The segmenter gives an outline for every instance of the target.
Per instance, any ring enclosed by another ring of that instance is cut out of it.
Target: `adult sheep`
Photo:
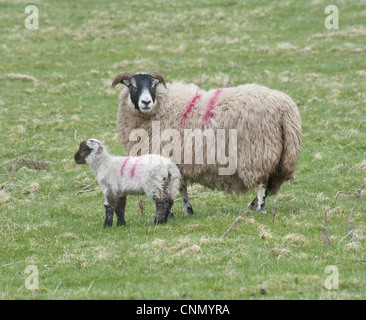
[[[183,158],[187,148],[187,141],[182,139],[176,145],[179,152],[179,161],[175,161],[181,171],[182,181],[180,191],[182,198],[184,215],[194,212],[189,202],[186,185],[190,183],[197,183],[210,188],[214,188],[239,195],[257,187],[257,195],[249,207],[253,210],[265,213],[265,200],[267,196],[276,194],[284,182],[293,179],[301,146],[301,122],[299,112],[293,100],[284,93],[254,84],[241,85],[236,87],[223,88],[206,91],[194,85],[180,82],[166,83],[163,76],[158,72],[140,73],[123,72],[117,75],[112,84],[112,90],[119,82],[127,87],[119,95],[119,107],[117,119],[118,138],[129,152],[136,149],[136,136],[131,139],[130,134],[145,130],[150,138],[149,148],[141,153],[160,152],[169,141],[158,140],[161,146],[154,145],[154,124],[159,124],[160,130],[173,129],[183,137],[189,131],[202,132],[206,139],[194,138],[206,152],[203,156],[203,163],[186,163]],[[220,153],[229,154],[231,146],[235,149],[236,165],[231,174],[220,174],[221,165],[217,160],[220,155],[219,151],[215,163],[207,161],[212,158],[211,150],[215,145],[209,144],[207,131],[216,134],[217,144],[222,130],[226,133],[224,138],[225,144]],[[235,139],[229,142],[230,130],[235,133]]]

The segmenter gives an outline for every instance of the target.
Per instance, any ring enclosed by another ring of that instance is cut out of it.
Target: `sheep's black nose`
[[[141,102],[147,106],[148,105],[151,103],[151,100],[145,101],[146,100],[141,100]]]

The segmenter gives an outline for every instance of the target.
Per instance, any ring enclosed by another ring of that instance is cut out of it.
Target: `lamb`
[[[187,184],[194,183],[239,195],[257,187],[257,197],[249,204],[250,209],[265,213],[265,201],[267,196],[276,194],[284,182],[293,179],[301,147],[301,120],[297,106],[287,94],[255,84],[240,85],[236,87],[222,88],[206,91],[194,85],[181,82],[166,83],[161,73],[156,71],[146,74],[137,74],[129,72],[123,72],[117,75],[112,84],[112,90],[119,82],[127,87],[119,95],[119,107],[117,117],[118,138],[129,152],[136,151],[136,132],[146,131],[148,137],[153,137],[148,142],[148,148],[143,148],[144,144],[140,141],[140,153],[147,153],[151,150],[159,154],[169,144],[172,137],[165,139],[164,132],[170,129],[179,133],[180,137],[186,136],[188,130],[200,133],[201,137],[192,135],[200,148],[207,150],[202,163],[187,163],[181,159],[193,143],[181,140],[173,141],[176,147],[173,152],[178,148],[178,161],[174,160],[181,172],[182,180],[180,191],[183,203],[183,214],[194,213],[187,194]],[[220,166],[218,160],[230,152],[231,147],[234,151],[235,168],[230,173],[220,174]],[[215,143],[210,145],[208,139],[213,133],[217,143],[221,131],[227,134],[224,136],[225,146],[218,151],[214,163],[207,160],[212,159],[211,148]],[[156,124],[164,131],[159,140],[154,141],[154,128]],[[230,130],[236,134],[236,139],[230,140]],[[205,142],[201,136],[207,137]]]
[[[89,164],[100,186],[105,197],[105,205],[106,214],[104,228],[113,226],[113,214],[116,213],[117,217],[117,226],[125,225],[125,221],[124,217],[126,202],[126,195],[140,195],[145,194],[155,202],[156,210],[154,224],[166,222],[171,212],[174,198],[178,193],[181,177],[178,167],[170,160],[158,155],[145,155],[138,157],[119,157],[110,155],[105,146],[99,141],[95,139],[89,139],[81,142],[78,152],[74,155],[74,159],[77,164]]]

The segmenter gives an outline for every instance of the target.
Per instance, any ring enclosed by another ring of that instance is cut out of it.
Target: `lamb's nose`
[[[145,101],[147,100],[141,100],[141,102],[147,106],[148,105],[151,103],[151,100]]]

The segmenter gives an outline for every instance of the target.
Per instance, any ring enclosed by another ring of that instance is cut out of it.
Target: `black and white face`
[[[148,113],[155,107],[155,103],[156,87],[160,81],[147,74],[136,74],[128,80],[123,80],[122,83],[128,88],[130,95],[130,99],[135,109],[139,110],[143,113]]]
[[[78,152],[74,155],[74,159],[77,164],[88,164],[87,159],[98,150],[99,146],[99,141],[94,139],[90,139],[81,142],[79,148]]]
[[[74,159],[77,164],[86,164],[86,159],[89,154],[90,156],[90,154],[92,150],[87,146],[86,141],[82,141],[80,144],[80,146],[78,152],[74,155]]]

